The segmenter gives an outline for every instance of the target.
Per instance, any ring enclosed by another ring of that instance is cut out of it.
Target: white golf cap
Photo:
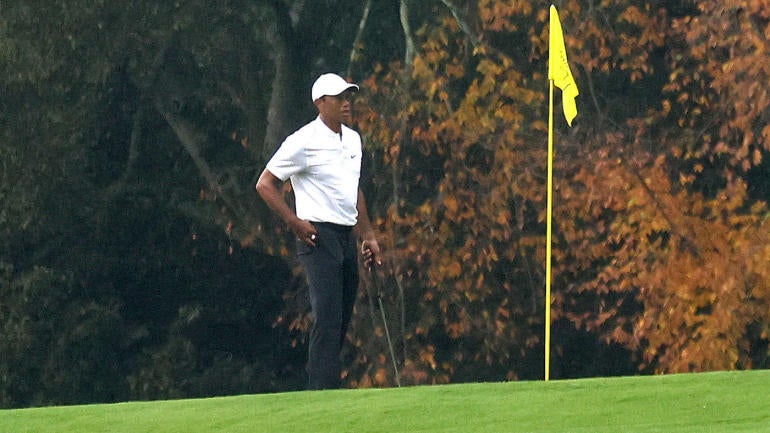
[[[349,89],[359,90],[359,86],[348,82],[338,75],[332,73],[328,73],[320,76],[315,82],[312,87],[312,98],[313,102],[326,95],[335,96],[340,94]]]

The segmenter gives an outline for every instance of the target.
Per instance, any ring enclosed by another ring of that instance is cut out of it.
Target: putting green
[[[145,433],[152,432],[207,433],[274,432],[278,433],[367,432],[455,432],[459,433],[504,432],[770,432],[770,401],[766,398],[770,385],[770,371],[745,371],[655,376],[587,379],[541,382],[518,382],[409,387],[393,389],[369,389],[283,393],[190,400],[124,403],[118,404],[43,408],[0,411],[0,432],[19,433]]]

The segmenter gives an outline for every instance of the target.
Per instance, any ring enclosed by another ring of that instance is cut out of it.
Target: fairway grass
[[[262,433],[352,433],[437,432],[441,433],[572,432],[770,432],[770,371],[741,371],[675,375],[525,382],[467,384],[397,388],[303,392],[225,397],[205,399],[56,407],[0,411],[0,432],[5,433]]]

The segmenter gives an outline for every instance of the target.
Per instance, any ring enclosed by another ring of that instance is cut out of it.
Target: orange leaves
[[[556,213],[567,256],[558,267],[557,276],[575,276],[592,269],[583,281],[566,279],[569,295],[556,297],[560,309],[577,324],[604,332],[606,337],[639,351],[644,361],[641,367],[663,372],[708,370],[718,368],[738,368],[753,365],[747,349],[752,344],[747,330],[757,321],[767,324],[765,316],[770,304],[767,289],[770,273],[767,269],[770,231],[761,216],[768,213],[765,203],[750,203],[745,180],[728,172],[722,179],[724,187],[709,197],[691,189],[695,183],[712,174],[700,163],[693,164],[691,169],[677,174],[678,182],[671,182],[672,167],[678,166],[676,158],[649,155],[646,159],[639,153],[618,160],[600,148],[582,159],[592,163],[582,165],[570,182],[561,184]],[[628,310],[630,295],[641,307],[636,315],[621,317],[618,312]],[[576,302],[589,294],[598,296],[603,303],[582,305]],[[634,149],[625,148],[623,153],[627,155]]]
[[[503,1],[497,0],[483,0],[479,2],[479,15],[487,30],[499,32],[503,31],[510,32],[515,32],[519,29],[515,19],[518,16],[530,16],[533,12],[533,6],[530,1],[514,0],[507,0]],[[545,18],[541,18],[538,22],[544,22]]]
[[[765,203],[753,201],[742,170],[760,165],[770,149],[770,128],[766,124],[770,93],[763,85],[770,76],[770,61],[762,44],[748,25],[760,10],[748,5],[743,12],[714,0],[696,2],[702,13],[677,10],[681,17],[672,18],[665,3],[610,0],[584,10],[582,2],[568,2],[561,10],[570,58],[587,85],[586,109],[597,109],[596,118],[568,132],[558,130],[555,165],[553,314],[634,351],[643,367],[655,371],[684,371],[751,366],[749,326],[770,334],[770,265],[770,221]],[[413,298],[413,320],[409,325],[414,341],[411,376],[427,382],[446,378],[463,365],[505,363],[541,343],[545,202],[546,94],[544,88],[545,13],[528,1],[483,1],[478,3],[487,38],[500,46],[467,47],[465,37],[454,25],[422,30],[422,49],[407,80],[407,68],[381,77],[371,96],[377,109],[364,129],[384,155],[387,172],[377,179],[381,194],[394,191],[387,218],[382,220],[382,229],[394,233],[394,254]],[[532,49],[522,55],[512,41],[528,41]]]
[[[452,261],[444,267],[445,275],[446,273],[446,278],[451,278],[449,279],[457,278],[461,275],[463,268],[460,262]]]
[[[542,93],[522,87],[523,78],[510,59],[502,55],[486,55],[479,49],[472,64],[462,57],[422,56],[415,63],[414,86],[423,93],[410,102],[409,141],[400,143],[399,157],[402,164],[408,160],[420,177],[431,171],[441,174],[407,198],[409,214],[391,222],[394,231],[408,225],[411,229],[405,236],[404,261],[415,264],[411,279],[419,290],[423,315],[413,326],[422,338],[437,337],[439,341],[445,338],[480,348],[476,353],[467,353],[460,348],[436,347],[435,351],[422,351],[414,369],[427,369],[425,380],[440,380],[441,374],[451,374],[458,364],[473,362],[489,363],[498,358],[492,351],[522,343],[510,337],[516,333],[520,316],[513,313],[519,302],[509,305],[507,297],[514,296],[511,282],[501,280],[500,275],[514,275],[518,278],[528,278],[528,273],[513,262],[520,252],[513,246],[518,238],[511,206],[517,200],[516,187],[531,193],[530,183],[540,181],[529,171],[515,188],[516,178],[530,167],[521,162],[522,152],[515,150],[522,145],[517,132],[526,117],[527,104],[544,101]],[[401,179],[414,188],[414,178]],[[393,124],[379,124],[385,128],[392,128]],[[433,165],[419,164],[430,159]],[[438,45],[426,44],[432,50]]]
[[[452,195],[446,195],[443,200],[443,204],[449,214],[453,215],[457,214],[460,207],[459,203],[456,197]]]
[[[624,0],[604,1],[601,8],[592,7],[582,11],[578,3],[570,3],[570,7],[560,9],[565,16],[565,33],[572,36],[566,40],[568,49],[571,53],[573,62],[580,65],[588,71],[610,76],[617,76],[619,71],[624,71],[632,82],[636,82],[656,72],[653,68],[655,62],[651,61],[651,55],[658,48],[666,45],[665,36],[669,21],[664,7],[655,8],[648,2],[632,2]],[[609,9],[616,11],[614,14],[606,14]]]
[[[691,94],[689,100],[679,100],[685,106],[684,113],[694,104],[699,104],[699,108],[710,113],[709,117],[722,119],[714,130],[719,136],[711,154],[728,154],[730,165],[744,171],[761,163],[761,150],[766,149],[768,140],[764,134],[767,110],[770,105],[770,95],[763,84],[770,80],[770,55],[766,48],[766,31],[758,25],[758,17],[766,14],[765,7],[755,2],[740,4],[727,4],[714,0],[697,3],[703,13],[695,18],[684,17],[673,21],[672,28],[676,30],[675,36],[685,38],[689,43],[672,53],[673,67],[689,73],[670,77],[671,82],[667,87],[674,92]],[[701,59],[693,63],[692,58]],[[703,127],[696,123],[695,128]]]

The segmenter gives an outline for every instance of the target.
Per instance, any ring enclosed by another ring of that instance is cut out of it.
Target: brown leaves
[[[747,170],[761,163],[762,155],[761,150],[770,149],[770,141],[766,132],[770,99],[766,84],[770,79],[770,54],[767,49],[768,23],[766,5],[761,2],[751,2],[741,5],[712,1],[698,2],[702,14],[695,17],[686,17],[674,20],[672,24],[678,35],[687,41],[686,45],[675,52],[672,58],[674,67],[688,70],[687,77],[682,74],[673,77],[666,89],[674,93],[693,95],[687,99],[703,105],[724,121],[713,131],[718,138],[712,143],[719,152],[730,156],[730,164],[742,170]],[[699,62],[690,62],[687,58],[697,58]]]
[[[765,247],[770,240],[767,223],[759,216],[768,213],[763,204],[757,204],[750,210],[746,208],[746,184],[738,178],[730,178],[722,193],[710,199],[699,194],[677,189],[677,185],[668,181],[664,169],[671,163],[659,158],[636,167],[631,164],[596,161],[597,172],[593,175],[585,167],[575,179],[582,182],[591,200],[587,204],[592,220],[558,218],[564,238],[572,247],[569,252],[571,266],[561,266],[560,274],[577,275],[580,268],[596,268],[598,273],[573,288],[575,293],[593,292],[607,298],[612,293],[628,293],[643,307],[633,317],[633,334],[624,333],[627,322],[615,319],[617,313],[624,310],[622,303],[586,316],[582,308],[592,309],[590,305],[567,308],[567,316],[580,325],[605,332],[607,337],[641,351],[645,362],[641,366],[664,372],[698,371],[752,366],[752,361],[741,348],[750,345],[746,331],[756,320],[761,320],[770,303],[766,290],[756,291],[757,283],[764,288],[770,275],[765,264],[770,258]],[[562,204],[561,213],[579,202],[580,194],[573,194],[574,199]],[[609,223],[598,224],[597,218]]]
[[[741,10],[715,1],[698,2],[698,10],[671,10],[659,3],[609,0],[600,8],[569,2],[560,10],[568,49],[581,88],[580,123],[570,131],[556,131],[553,267],[553,320],[566,319],[634,352],[641,370],[665,372],[753,367],[757,338],[768,338],[770,303],[770,221],[766,205],[749,196],[744,170],[759,165],[770,146],[767,85],[770,66],[761,34],[769,28],[765,11],[755,2]],[[484,46],[468,48],[461,32],[453,26],[422,29],[423,45],[412,70],[395,67],[373,79],[370,114],[362,125],[373,148],[382,149],[387,171],[377,181],[393,192],[388,213],[377,225],[391,238],[397,270],[404,279],[410,309],[407,376],[418,382],[441,382],[463,367],[500,368],[508,378],[520,376],[514,365],[542,342],[545,241],[546,91],[545,68],[548,14],[527,2],[480,1],[478,10],[488,34],[530,40],[529,63],[517,63],[506,51]],[[648,86],[627,95],[613,94],[609,82]]]

